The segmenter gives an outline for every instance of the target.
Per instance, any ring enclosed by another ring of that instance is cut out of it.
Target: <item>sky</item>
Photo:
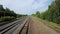
[[[48,9],[48,7],[52,2],[54,0],[0,0],[0,4],[3,5],[4,8],[6,8],[6,7],[12,10],[18,14],[26,14],[30,15],[36,13],[38,11],[42,12]]]

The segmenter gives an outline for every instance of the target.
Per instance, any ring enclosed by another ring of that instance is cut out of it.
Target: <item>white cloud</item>
[[[34,2],[34,4],[32,6],[33,9],[37,9],[37,8],[45,6],[45,2],[49,1],[47,0],[43,0],[45,1],[40,0],[39,4],[38,2]]]
[[[0,4],[3,4],[5,8],[6,7],[7,7],[13,10],[17,13],[26,14],[30,14],[35,13],[35,10],[38,10],[36,9],[41,8],[45,6],[46,4],[45,3],[49,0],[0,0]],[[42,11],[43,11],[43,10],[42,9]]]

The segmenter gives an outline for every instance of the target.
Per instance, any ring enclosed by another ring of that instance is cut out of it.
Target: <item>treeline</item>
[[[4,9],[2,4],[1,6],[0,4],[0,22],[12,20],[17,18],[17,14],[13,11],[8,8]]]
[[[1,6],[0,4],[0,22],[5,21],[11,20],[22,17],[23,17],[27,15],[16,14],[13,10],[11,10],[8,8],[4,9],[2,4]]]
[[[46,12],[39,13],[39,12],[36,13],[37,17],[50,21],[54,22],[59,24],[60,22],[60,0],[57,0],[53,1],[51,5],[50,4],[48,10],[44,11]]]
[[[0,4],[0,17],[7,16],[11,16],[16,17],[16,13],[8,8],[4,9],[2,4],[1,6]]]

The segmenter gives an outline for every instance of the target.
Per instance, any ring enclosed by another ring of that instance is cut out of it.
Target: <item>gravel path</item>
[[[47,26],[42,22],[41,22],[38,20],[32,17],[30,19],[29,27],[28,34],[60,34],[58,32],[51,28]]]

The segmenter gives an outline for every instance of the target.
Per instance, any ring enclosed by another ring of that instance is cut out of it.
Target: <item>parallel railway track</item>
[[[20,25],[27,19],[25,18],[22,19],[15,22],[10,23],[2,26],[0,26],[0,34],[12,34],[14,30],[15,31],[19,26]],[[4,26],[5,26],[5,27],[4,28]],[[23,27],[23,26],[22,25],[22,27]]]

